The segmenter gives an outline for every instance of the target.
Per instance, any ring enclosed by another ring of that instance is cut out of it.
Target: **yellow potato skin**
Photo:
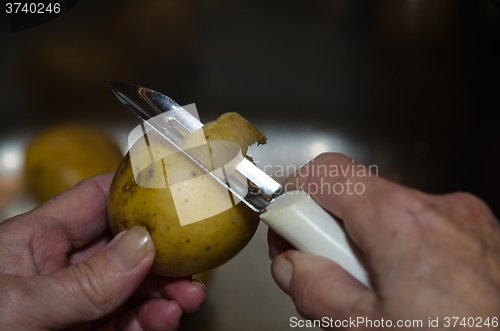
[[[201,273],[217,267],[227,262],[240,252],[252,238],[259,224],[258,214],[249,209],[244,203],[240,202],[231,208],[200,221],[184,225],[180,223],[171,190],[174,186],[167,185],[166,188],[147,188],[165,181],[163,165],[169,163],[170,174],[184,180],[190,177],[204,179],[194,187],[186,180],[174,189],[190,191],[198,191],[184,201],[187,207],[196,210],[210,209],[218,202],[213,198],[227,193],[226,189],[220,185],[211,183],[212,179],[209,175],[202,176],[198,169],[183,154],[179,153],[153,163],[135,179],[129,153],[136,153],[136,157],[142,158],[147,156],[148,151],[131,149],[121,162],[111,185],[108,202],[108,218],[114,234],[137,225],[145,227],[151,235],[156,247],[156,256],[151,272],[165,277],[182,277]],[[218,130],[226,127],[223,122]],[[137,185],[136,180],[143,185]]]
[[[111,186],[108,203],[108,218],[114,235],[136,225],[145,227],[151,235],[156,247],[156,257],[151,272],[168,277],[178,277],[187,276],[203,272],[217,267],[228,261],[246,246],[255,232],[259,223],[259,216],[242,203],[221,213],[201,221],[181,226],[174,204],[170,188],[147,188],[139,186],[135,182],[130,161],[130,157],[128,153],[123,160],[116,174]],[[161,171],[161,162],[155,162],[155,170]],[[193,208],[197,208],[197,202],[193,201]]]
[[[26,183],[30,192],[38,201],[43,202],[72,187],[81,181],[99,174],[115,170],[122,159],[123,155],[114,140],[97,128],[79,124],[64,124],[52,127],[41,132],[31,139],[26,149],[26,155],[24,172]]]

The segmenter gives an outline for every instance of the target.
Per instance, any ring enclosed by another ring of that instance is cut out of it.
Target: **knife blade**
[[[257,189],[248,188],[246,196],[242,196],[223,179],[213,174],[201,161],[196,159],[179,146],[179,132],[166,122],[173,120],[191,133],[203,127],[201,122],[170,98],[156,91],[134,85],[110,81],[109,84],[113,92],[120,102],[128,108],[131,112],[144,121],[144,123],[168,141],[181,152],[185,154],[189,159],[206,172],[212,175],[216,181],[227,188],[230,192],[256,212],[263,212],[271,200],[275,198],[282,193],[283,189],[281,185],[244,157],[235,169],[253,183]],[[159,118],[158,119],[158,115],[163,115]]]
[[[340,222],[324,210],[305,192],[301,191],[283,192],[282,186],[246,158],[242,158],[235,168],[237,172],[254,184],[248,186],[231,174],[217,175],[212,171],[200,160],[180,146],[183,135],[173,124],[178,124],[184,129],[191,133],[202,128],[203,124],[196,118],[170,98],[153,90],[130,84],[108,81],[111,89],[120,102],[134,114],[140,118],[146,125],[166,140],[241,201],[254,211],[259,213],[261,218],[267,225],[301,251],[322,256],[330,259],[339,264],[361,282],[370,288],[369,278],[360,252],[347,237]],[[242,190],[237,187],[242,185],[247,188],[245,196],[241,194]]]

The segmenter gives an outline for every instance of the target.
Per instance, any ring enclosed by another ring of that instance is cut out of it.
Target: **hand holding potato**
[[[112,172],[85,181],[39,206],[31,212],[17,216],[0,224],[0,330],[51,330],[67,328],[74,330],[176,330],[182,313],[196,311],[204,298],[205,291],[198,281],[192,281],[188,278],[170,279],[148,274],[155,256],[155,247],[147,231],[140,227],[134,227],[113,238],[109,229],[106,214],[107,195],[112,178]]]
[[[373,291],[367,288],[330,260],[292,250],[289,244],[272,232],[269,233],[270,254],[274,259],[272,265],[273,276],[280,288],[292,297],[300,314],[309,319],[330,318],[334,321],[362,318],[374,320],[391,320],[394,327],[397,320],[421,320],[425,329],[430,321],[439,318],[439,327],[444,328],[447,317],[474,318],[475,323],[488,320],[491,328],[493,317],[498,321],[500,306],[500,228],[497,220],[486,205],[477,197],[464,193],[457,193],[445,195],[430,195],[375,177],[356,177],[350,172],[336,176],[330,176],[310,170],[335,166],[345,168],[354,164],[351,159],[339,154],[323,154],[310,163],[307,168],[298,171],[285,185],[286,189],[300,188],[305,189],[332,186],[338,183],[362,183],[366,189],[363,194],[330,194],[316,190],[310,192],[315,201],[328,211],[343,220],[346,231],[363,253],[372,279]],[[348,330],[351,325],[347,324],[342,327]],[[361,325],[354,329],[363,329],[366,325]],[[483,328],[489,325],[481,324]]]

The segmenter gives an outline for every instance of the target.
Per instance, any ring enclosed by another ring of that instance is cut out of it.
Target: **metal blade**
[[[222,179],[218,177],[198,160],[192,156],[179,145],[179,141],[182,136],[178,131],[173,128],[171,121],[174,120],[190,132],[192,132],[203,127],[202,123],[174,101],[170,98],[158,92],[138,86],[124,83],[109,81],[111,89],[120,102],[126,106],[130,111],[144,121],[144,123],[150,127],[189,158],[193,162],[207,173],[211,175],[217,182],[226,187],[233,195],[246,204],[253,210],[257,212],[263,212],[271,200],[283,192],[281,185],[245,158],[237,165],[236,170],[253,183],[255,187],[249,187],[246,196],[243,197],[227,183],[246,185],[240,182],[234,177]],[[166,115],[156,117],[161,114]]]
[[[153,90],[130,84],[108,81],[109,85],[111,89],[120,102],[127,107],[130,111],[141,119],[146,122],[163,113],[168,112],[167,118],[176,120],[190,132],[200,129],[203,125],[198,119],[193,116],[169,97]]]

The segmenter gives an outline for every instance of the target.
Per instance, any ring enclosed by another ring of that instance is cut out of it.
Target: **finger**
[[[205,297],[205,286],[198,280],[192,279],[188,277],[178,278],[167,278],[152,274],[149,274],[131,298],[133,305],[136,306],[151,299],[159,299],[176,300],[185,313],[191,313],[198,310]]]
[[[322,257],[304,253],[294,250],[289,250],[274,259],[271,270],[273,277],[282,290],[291,296],[300,314],[309,319],[321,319],[326,316],[335,319],[355,318],[359,316],[368,317],[373,316],[373,309],[376,298],[372,292],[343,269],[335,263]]]
[[[170,278],[170,279],[161,277],[159,282],[160,286],[160,292],[163,298],[172,299],[178,301],[180,305],[186,313],[192,313],[198,310],[205,296],[205,288],[201,281],[193,279],[193,280],[184,278],[178,279]]]
[[[293,249],[294,249],[294,247],[284,239],[271,229],[269,227],[268,231],[268,235],[269,255],[271,259],[273,259],[277,256],[288,250]]]
[[[106,230],[93,240],[87,244],[81,247],[74,250],[68,255],[69,265],[74,265],[89,258],[98,252],[102,249],[113,239],[113,235],[110,229],[108,227]]]
[[[177,302],[173,301],[169,301],[162,299],[156,299],[154,300],[150,300],[135,308],[130,310],[125,313],[114,318],[102,326],[96,329],[96,331],[172,331],[178,329],[183,311]]]
[[[403,240],[408,248],[412,247],[412,234],[417,230],[413,221],[415,215],[429,207],[424,194],[378,177],[374,168],[369,169],[342,154],[328,153],[319,156],[311,162],[300,169],[285,183],[288,187],[305,190],[327,211],[343,220],[347,231],[353,240],[362,250],[368,259],[372,253],[387,251],[391,246],[399,245]]]
[[[138,324],[143,326],[144,331],[164,331],[177,330],[179,326],[183,311],[179,304],[174,301],[170,301],[158,299],[159,300],[151,300],[146,302],[136,309],[136,314],[127,314],[129,318],[132,317],[132,321],[137,320]],[[118,321],[119,330],[120,330],[120,321]],[[128,318],[124,318],[125,322]],[[123,323],[126,325],[129,323]],[[122,328],[121,329],[125,330],[127,329]]]
[[[73,247],[81,247],[101,234],[109,226],[106,213],[108,192],[113,177],[113,173],[107,173],[82,181],[74,187],[62,193],[42,204],[28,214],[30,221],[37,220],[37,224],[44,229],[60,228],[64,231]]]
[[[129,230],[118,235],[102,250],[88,259],[77,264],[47,275],[24,278],[25,286],[30,298],[27,302],[27,307],[39,307],[33,312],[35,320],[44,321],[46,328],[62,328],[74,324],[98,319],[114,311],[128,299],[141,283],[153,263],[155,252],[153,241],[147,231],[141,227],[134,227]]]

